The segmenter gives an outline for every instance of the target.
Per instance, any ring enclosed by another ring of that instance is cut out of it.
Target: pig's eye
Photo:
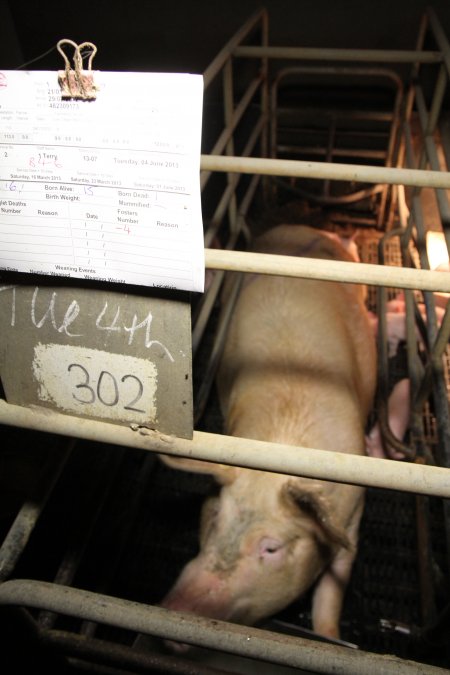
[[[264,558],[278,557],[283,547],[283,543],[279,540],[273,538],[265,537],[259,542],[259,548],[260,556]]]

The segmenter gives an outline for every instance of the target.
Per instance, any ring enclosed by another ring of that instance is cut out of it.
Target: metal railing
[[[426,52],[421,45],[414,51],[360,50],[326,50],[267,47],[267,15],[264,10],[254,15],[222,50],[204,74],[206,93],[222,75],[224,85],[225,125],[212,147],[212,152],[201,157],[201,184],[204,195],[215,173],[227,174],[222,194],[212,207],[205,233],[207,269],[233,270],[373,284],[414,290],[450,292],[450,275],[427,270],[426,258],[422,259],[422,269],[392,268],[350,263],[323,264],[319,261],[263,256],[233,250],[240,236],[246,233],[246,217],[262,176],[293,176],[325,180],[344,180],[396,186],[429,187],[439,191],[439,206],[443,223],[448,224],[448,207],[445,190],[450,189],[450,173],[437,166],[433,137],[450,71],[450,53],[447,41],[433,11],[429,9],[427,17],[439,50]],[[268,83],[268,58],[412,64],[415,73],[421,64],[441,66],[429,113],[417,83],[405,111],[406,146],[399,148],[397,168],[315,162],[299,162],[250,156],[258,149],[267,155],[269,108]],[[124,427],[44,410],[23,408],[0,401],[0,423],[161,453],[193,457],[203,460],[360,485],[373,486],[450,498],[450,469],[418,463],[403,463],[311,449],[306,453],[296,447],[247,440],[195,431],[193,441],[164,436],[144,428]],[[352,653],[329,645],[314,645],[249,629],[223,624],[220,632],[205,619],[174,616],[171,612],[52,584],[15,580],[0,584],[0,604],[33,607],[169,638],[193,643],[325,673],[332,672],[399,673],[417,672],[417,666],[394,658]],[[417,376],[416,397],[421,398],[426,383],[431,379],[436,397],[444,395],[438,373],[450,330],[448,309],[438,332],[432,317],[432,303],[429,295],[425,295],[429,317],[429,340],[432,350],[423,381]],[[233,62],[234,58],[257,59],[258,71],[235,105],[233,94]],[[212,308],[219,293],[223,275],[219,274],[198,310],[193,342],[195,350],[200,343]],[[408,126],[414,99],[425,138],[418,170],[408,150]],[[419,189],[414,195],[410,221],[400,223],[404,257],[415,231],[421,240]],[[236,133],[259,95],[259,114],[239,156],[234,155],[237,146]],[[17,547],[11,550],[14,531],[0,551],[8,577],[25,543],[16,540]],[[448,402],[446,396],[447,418],[438,424],[443,447],[448,448]],[[221,249],[208,248],[223,229],[228,232]],[[257,31],[263,43],[259,46],[242,44]],[[252,176],[242,191],[237,190],[245,173]],[[427,665],[427,673],[445,672]],[[414,310],[406,294],[409,317]],[[449,229],[443,227],[448,241]],[[407,167],[402,167],[405,154]]]

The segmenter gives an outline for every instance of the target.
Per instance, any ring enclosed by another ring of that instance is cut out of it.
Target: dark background
[[[450,29],[450,1],[440,0],[428,3],[423,0],[378,0],[374,1],[352,0],[269,0],[262,2],[255,0],[165,0],[94,0],[88,3],[50,0],[0,0],[0,68],[14,68],[52,48],[60,38],[69,38],[77,42],[93,41],[99,49],[94,68],[116,70],[202,72],[226,42],[248,17],[263,5],[269,12],[270,44],[324,47],[414,49],[420,18],[428,4],[433,6],[446,32]],[[60,58],[56,51],[31,66],[34,70],[60,68]]]

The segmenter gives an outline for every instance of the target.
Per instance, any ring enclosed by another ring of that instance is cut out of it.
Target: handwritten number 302
[[[91,386],[89,373],[85,367],[80,364],[73,363],[68,366],[68,371],[71,372],[73,368],[78,368],[84,376],[83,381],[75,385],[76,389],[82,392],[82,397],[72,394],[73,398],[80,403],[89,405],[94,403],[98,399],[104,406],[113,407],[119,403],[119,388],[116,378],[108,371],[102,370],[98,379],[96,389]],[[144,413],[146,411],[133,406],[141,399],[143,392],[143,385],[140,379],[134,375],[130,374],[126,374],[121,379],[122,384],[131,379],[135,381],[137,386],[137,392],[134,398],[127,403],[123,408],[131,411]],[[109,389],[108,396],[107,398],[105,388],[111,389],[107,387],[108,380],[112,388],[112,397]]]

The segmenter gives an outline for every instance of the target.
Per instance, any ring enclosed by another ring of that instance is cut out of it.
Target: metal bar
[[[13,571],[17,562],[26,546],[43,509],[53,490],[76,443],[75,439],[70,439],[58,453],[56,457],[52,454],[47,461],[43,479],[30,497],[23,505],[10,528],[0,548],[0,583],[8,578]]]
[[[299,146],[277,145],[276,150],[280,153],[286,153],[308,155],[323,155],[327,156],[326,162],[330,161],[329,156],[330,154],[335,157],[362,157],[366,159],[385,160],[387,156],[387,151],[357,149],[335,148],[330,152],[329,148],[314,146]]]
[[[422,451],[424,447],[423,412],[423,401],[419,401],[418,396],[424,373],[424,367],[419,355],[416,334],[416,311],[414,295],[410,288],[404,292],[406,316],[406,338],[408,373],[410,384],[410,404],[409,429],[417,452],[420,438],[420,454],[424,454]],[[412,209],[408,220],[404,198],[404,190],[402,186],[399,193],[401,231],[400,242],[403,265],[411,265],[410,245],[416,212],[415,198],[413,198]],[[405,146],[407,162],[410,164],[413,160],[412,143],[409,125],[405,123]]]
[[[244,113],[248,107],[253,97],[261,84],[261,79],[256,77],[250,84],[245,93],[240,100],[231,119],[222,132],[211,151],[214,156],[220,155],[232,137],[233,132],[236,128]],[[210,177],[211,173],[209,172],[202,171],[200,181],[201,190],[204,189]]]
[[[415,92],[413,84],[417,81],[420,70],[420,63],[415,60],[412,65],[409,80],[410,83],[404,106],[403,116],[404,136],[400,135],[400,143],[397,154],[397,167],[402,167],[406,149],[406,143],[404,138],[410,133],[410,121],[414,102]],[[428,18],[425,12],[421,18],[416,43],[416,52],[420,52],[423,50],[428,24]],[[393,217],[393,210],[391,210],[391,220]],[[392,223],[389,223],[389,229],[391,229]],[[411,167],[414,165],[410,163],[407,166]]]
[[[281,81],[291,76],[306,75],[328,75],[343,77],[354,76],[368,78],[380,78],[388,80],[390,85],[394,85],[396,92],[393,111],[390,117],[392,122],[390,126],[389,138],[386,150],[382,152],[370,150],[358,151],[354,150],[338,149],[328,146],[327,151],[314,148],[291,148],[293,152],[304,155],[322,153],[327,152],[326,161],[330,162],[333,157],[364,157],[368,159],[376,159],[385,161],[385,166],[391,166],[399,122],[400,109],[403,92],[403,83],[397,74],[391,70],[379,68],[344,67],[340,66],[334,67],[302,66],[286,68],[279,71],[272,87],[271,101],[272,111],[272,134],[271,157],[276,157],[279,152],[286,153],[292,151],[289,146],[279,145],[277,141],[277,126],[276,122],[279,116],[277,110],[278,91]],[[386,203],[389,190],[385,183],[381,189],[382,193],[378,212],[377,225],[379,227],[384,219]],[[343,114],[336,114],[330,113],[335,128],[338,120]],[[324,184],[324,196],[329,193],[329,177]]]
[[[262,78],[262,82],[260,100],[262,115],[266,121],[261,137],[260,151],[260,156],[267,157],[269,152],[269,130],[268,128],[270,109],[269,76],[269,62],[267,57],[262,57],[260,67],[260,73]],[[265,14],[262,19],[262,26],[261,45],[267,48],[269,41],[269,27],[268,14]],[[268,197],[268,186],[267,181],[264,181],[263,190],[264,199],[267,203]]]
[[[191,440],[167,436],[138,425],[127,427],[109,423],[75,417],[36,407],[31,409],[9,404],[0,400],[0,423],[45,431],[112,444],[138,448],[163,454],[201,459],[209,462],[233,465],[290,475],[295,475],[351,484],[385,488],[450,498],[450,471],[445,468],[396,462],[394,473],[392,460],[388,460],[369,457],[246,439],[217,434],[195,431]]]
[[[434,298],[427,294],[423,295],[426,303],[428,340],[431,351],[428,356],[424,374],[413,390],[411,417],[413,434],[419,432],[419,437],[423,439],[423,415],[421,415],[425,398],[429,396],[431,386],[433,386],[433,398],[439,443],[437,449],[437,460],[442,466],[450,467],[450,415],[447,390],[443,372],[443,363],[442,356],[447,343],[450,330],[450,310],[448,306],[440,329],[436,337],[436,318]],[[425,231],[419,194],[414,194],[412,200],[412,208],[409,231],[415,222],[420,244],[419,251],[422,266],[428,267],[425,242]],[[450,503],[447,499],[443,504],[444,524],[448,562],[450,558]],[[428,128],[427,115],[421,89],[416,89],[420,121],[423,128]],[[413,161],[412,141],[409,126],[405,125],[406,152],[407,162],[411,165]],[[429,135],[425,147],[430,161],[436,165],[437,155],[433,140]],[[445,193],[438,202],[441,215],[448,218],[446,211],[448,207],[447,197]],[[408,325],[408,352],[410,349],[409,343],[412,339]],[[425,444],[421,441],[423,455],[426,450]],[[436,191],[436,195],[441,191]]]
[[[426,110],[423,94],[420,101],[421,105],[419,112],[419,118],[421,129],[423,133],[423,137],[422,144],[434,133],[438,120],[444,97],[447,84],[447,74],[444,67],[441,66],[433,94],[433,98],[431,106],[430,113]],[[423,145],[418,166],[419,169],[425,169],[427,165],[427,156],[426,149]],[[420,85],[416,85],[415,91],[417,104],[419,107],[419,100],[421,93],[421,89]]]
[[[401,184],[409,186],[444,188],[450,190],[450,172],[443,172],[396,168],[373,167],[363,165],[341,164],[256,158],[226,157],[215,155],[201,155],[201,169],[208,171],[235,172],[239,173],[302,177],[320,179],[344,180],[358,182]]]
[[[232,61],[228,60],[225,65],[223,72],[223,89],[224,105],[225,129],[235,128],[238,121],[234,121],[234,95],[233,70]],[[233,228],[236,222],[237,204],[235,189],[233,189],[231,197],[229,201],[228,212],[230,227]],[[231,134],[226,144],[225,153],[228,156],[233,156],[235,153],[235,148],[233,135]],[[234,183],[234,178],[233,174],[228,174],[227,179],[228,184]],[[244,107],[246,108],[250,98]]]
[[[445,164],[447,168],[450,168],[450,118],[446,117],[442,121],[440,125],[440,131],[442,147],[445,159]]]
[[[223,271],[217,271],[207,293],[204,294],[202,298],[202,303],[195,320],[192,332],[192,352],[194,357],[196,355],[200,345],[210,316],[213,309],[222,285],[225,272]]]
[[[213,282],[207,292],[203,297],[201,306],[196,316],[193,328],[191,341],[192,345],[192,352],[195,357],[199,347],[211,313],[222,285],[225,273],[222,269],[216,272]],[[231,233],[230,239],[227,245],[227,249],[234,249],[239,233],[240,229],[238,226],[235,232]],[[207,367],[206,372],[209,372]]]
[[[417,552],[419,579],[421,600],[422,625],[429,626],[435,624],[437,617],[437,611],[433,580],[433,567],[430,526],[429,507],[429,498],[417,495],[415,499],[416,515],[417,545]]]
[[[394,155],[398,146],[398,138],[400,126],[400,119],[402,111],[402,106],[404,97],[403,88],[403,84],[400,79],[397,81],[397,89],[395,98],[392,123],[390,127],[390,131],[385,166],[390,167],[394,166]],[[389,195],[391,204],[393,200],[393,195],[395,188],[391,189],[385,184],[383,191],[378,212],[378,217],[377,224],[380,228],[385,222],[389,220],[389,214],[386,219],[386,206]]]
[[[442,190],[436,190],[435,194],[441,220],[442,228],[446,242],[448,253],[450,250],[450,209],[449,202],[446,191]],[[431,134],[433,131],[425,133],[425,148],[426,156],[432,169],[436,171],[441,169],[435,141]],[[422,128],[426,131],[430,125],[430,116],[427,112],[423,92],[421,87],[416,87],[416,99],[417,107]]]
[[[450,275],[446,272],[412,269],[390,266],[379,266],[374,264],[317,259],[279,255],[211,249],[205,249],[205,256],[206,267],[210,269],[222,269],[233,271],[319,279],[329,281],[342,281],[380,286],[390,286],[394,287],[446,292],[450,292]]]
[[[100,584],[96,586],[96,592],[106,592],[113,584],[114,579],[124,554],[127,549],[130,533],[129,523],[134,522],[142,501],[148,489],[150,475],[154,470],[158,460],[153,454],[147,453],[144,457],[143,461],[138,470],[133,482],[133,489],[127,498],[126,513],[126,519],[121,519],[116,525],[114,532],[114,550],[109,557],[107,567],[102,576]],[[93,636],[97,628],[96,622],[85,622],[81,625],[80,632],[85,636]]]
[[[53,579],[54,583],[62,585],[71,585],[78,570],[95,528],[106,500],[114,483],[124,455],[126,451],[122,448],[118,452],[114,452],[112,457],[108,456],[103,465],[103,483],[97,481],[85,490],[85,500],[88,505],[89,520],[83,520],[83,526],[73,531],[67,545],[67,549],[60,563],[57,571]],[[51,628],[56,620],[56,615],[51,613],[43,613],[39,618],[40,627]],[[110,561],[110,568],[113,567],[113,561]],[[116,540],[115,553],[118,548]]]
[[[448,81],[448,75],[444,66],[445,65],[441,65],[438,75],[433,96],[425,130],[425,135],[433,134],[436,129],[442,107],[443,102]]]
[[[345,110],[333,107],[321,110],[314,107],[310,107],[306,104],[300,109],[284,106],[278,108],[279,112],[284,115],[295,112],[297,116],[300,120],[322,119],[331,115],[335,115],[337,120],[357,120],[364,121],[387,122],[392,121],[392,113],[387,112],[360,110],[356,109],[352,110],[348,109]]]
[[[206,248],[210,246],[219,229],[221,222],[231,198],[235,191],[241,177],[239,174],[234,174],[224,191],[219,201],[204,236],[204,244]],[[250,155],[254,148],[259,137],[263,130],[265,121],[261,116],[255,125],[249,138],[242,152],[242,156],[246,157]],[[240,207],[239,212],[243,211]]]
[[[206,372],[198,391],[195,402],[194,408],[196,416],[193,423],[196,424],[203,414],[213,382],[214,381],[227,334],[229,324],[240,289],[243,279],[240,273],[232,282],[232,286],[229,292],[226,303],[221,313],[211,354]]]
[[[378,655],[334,645],[266,631],[252,627],[242,626],[150,606],[78,589],[57,586],[44,582],[29,580],[13,580],[0,585],[0,604],[43,608],[80,618],[87,618],[112,626],[176,641],[214,649],[276,664],[306,669],[311,672],[341,675],[385,675],[389,673],[397,675],[417,675],[426,669],[427,675],[442,675],[448,671],[435,666],[420,664],[389,655]]]
[[[261,9],[249,18],[217,55],[208,67],[203,73],[204,87],[206,90],[238,46],[245,38],[255,30],[261,21],[263,30],[267,24],[267,10]]]
[[[386,68],[366,67],[344,66],[300,66],[298,67],[290,67],[282,69],[277,73],[273,86],[278,87],[280,80],[291,75],[306,75],[310,74],[317,75],[333,75],[346,77],[350,76],[376,77],[385,78],[393,83],[398,90],[403,90],[403,82],[396,72]]]
[[[234,49],[233,55],[237,57],[253,58],[266,56],[271,59],[292,59],[322,61],[327,60],[334,61],[376,62],[383,63],[438,63],[442,61],[443,57],[440,51],[387,50],[363,49],[321,48],[293,47],[286,47],[272,46],[268,47],[252,46],[239,46]]]
[[[221,670],[174,656],[153,651],[139,651],[128,646],[58,630],[57,631],[39,630],[38,637],[40,644],[56,651],[66,657],[71,657],[84,660],[91,665],[95,663],[114,666],[112,672],[117,674],[117,668],[131,668],[131,672],[147,673],[152,672],[163,673],[175,675],[231,675],[230,671]],[[91,668],[87,668],[87,672],[91,673]]]
[[[220,271],[221,276],[216,275],[212,285],[207,293],[203,297],[201,306],[195,318],[192,336],[192,350],[194,355],[196,354],[204,332],[206,324],[212,310],[213,305],[218,294],[223,280],[223,275],[224,271]],[[252,177],[240,205],[238,215],[238,224],[235,233],[231,235],[226,247],[228,249],[234,249],[238,236],[243,232],[245,237],[248,239],[248,235],[245,220],[246,215],[260,181],[260,177],[256,175]],[[209,228],[205,236],[205,245],[211,234],[211,231]],[[253,131],[257,132],[257,128]]]
[[[402,439],[397,439],[390,428],[388,416],[389,376],[388,344],[387,335],[387,290],[385,286],[379,286],[377,289],[377,310],[378,320],[377,343],[377,353],[378,357],[377,362],[377,394],[376,399],[377,415],[382,434],[383,442],[391,447],[404,453],[406,457],[414,459],[415,453],[410,447],[402,443]],[[384,251],[385,244],[393,237],[402,232],[402,230],[398,229],[385,234],[379,241],[378,246],[378,256],[379,262],[382,266],[385,260]]]
[[[450,45],[437,17],[435,12],[432,7],[428,7],[426,11],[431,29],[438,46],[442,53],[442,58],[445,64],[448,75],[450,78]]]
[[[388,139],[389,134],[387,130],[381,130],[377,131],[362,129],[358,129],[349,127],[347,128],[341,127],[338,132],[338,136],[341,138],[349,137],[357,139],[361,142],[361,139],[375,139],[379,141]],[[315,128],[311,126],[296,127],[284,126],[283,131],[292,135],[295,134],[299,135],[301,134],[313,137],[317,135],[324,136],[327,128]]]

